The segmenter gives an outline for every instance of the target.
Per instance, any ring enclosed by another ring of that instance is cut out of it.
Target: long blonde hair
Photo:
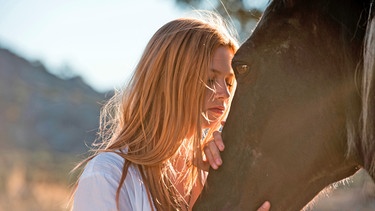
[[[153,36],[146,47],[130,81],[126,87],[115,94],[102,109],[99,138],[100,142],[93,155],[84,161],[86,162],[102,151],[116,152],[126,160],[116,196],[117,206],[119,210],[119,193],[126,176],[129,165],[135,165],[140,171],[147,189],[149,198],[157,210],[179,210],[188,205],[184,198],[173,185],[173,175],[176,175],[173,165],[182,148],[189,153],[184,153],[187,163],[192,159],[201,159],[202,153],[202,120],[204,100],[207,87],[208,71],[211,65],[214,52],[219,46],[226,46],[234,52],[239,48],[235,37],[226,23],[217,14],[210,12],[200,12],[201,16],[197,18],[182,18],[171,21],[160,28]],[[180,178],[184,178],[186,194],[190,193],[193,186],[197,181],[202,182],[200,171],[195,165],[186,165],[183,172],[177,172]],[[209,130],[206,137],[210,138],[214,130],[219,130],[220,122]],[[186,136],[192,134],[191,138]]]

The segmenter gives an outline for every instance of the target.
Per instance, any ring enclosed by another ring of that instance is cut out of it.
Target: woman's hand
[[[198,167],[206,171],[210,171],[209,170],[210,165],[213,169],[217,169],[221,166],[223,162],[221,158],[220,152],[221,152],[225,149],[224,143],[221,136],[221,132],[216,130],[213,134],[213,139],[209,141],[203,146],[203,150],[205,155],[203,158],[204,160],[199,161],[201,162],[196,163]],[[222,121],[221,123],[223,127],[226,121]]]
[[[270,202],[267,201],[263,203],[262,206],[257,209],[257,211],[269,211],[271,206]]]
[[[203,149],[205,154],[206,160],[207,166],[208,164],[209,165],[214,169],[218,169],[222,164],[223,163],[221,158],[220,151],[221,153],[224,149],[225,148],[224,143],[221,136],[221,132],[217,131],[216,130],[213,134],[213,140],[209,141],[204,147]],[[209,166],[206,168],[208,169],[210,167]]]

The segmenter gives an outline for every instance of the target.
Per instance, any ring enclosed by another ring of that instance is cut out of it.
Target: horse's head
[[[222,167],[217,171],[211,171],[204,191],[195,208],[199,210],[254,210],[266,200],[270,201],[275,210],[299,210],[327,185],[351,175],[363,165],[363,153],[356,149],[360,139],[359,123],[361,112],[360,82],[361,71],[357,71],[362,57],[362,44],[365,33],[369,2],[354,0],[304,0],[274,0],[268,7],[250,38],[243,44],[234,57],[233,63],[238,85],[229,115],[223,133],[226,149],[222,155],[224,162]]]

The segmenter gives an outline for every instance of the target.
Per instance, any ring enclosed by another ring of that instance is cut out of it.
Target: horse
[[[250,36],[240,47],[233,59],[232,64],[238,84],[222,135],[226,148],[222,153],[223,165],[216,171],[210,171],[203,190],[192,210],[255,210],[266,200],[270,201],[272,206],[271,210],[301,210],[323,189],[333,183],[349,177],[361,169],[365,169],[371,177],[375,179],[375,34],[374,0],[272,0],[269,4]]]

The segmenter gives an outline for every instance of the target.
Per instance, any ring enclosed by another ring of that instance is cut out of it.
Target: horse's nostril
[[[245,64],[239,64],[235,66],[236,71],[240,74],[243,74],[249,71],[249,65]]]

